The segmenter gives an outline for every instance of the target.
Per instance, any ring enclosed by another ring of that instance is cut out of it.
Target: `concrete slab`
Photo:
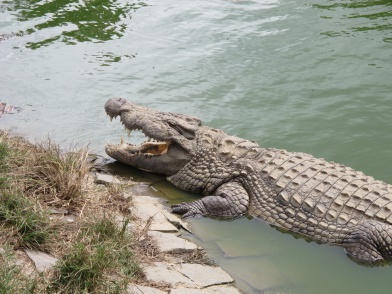
[[[167,294],[167,292],[162,291],[158,289],[150,287],[142,286],[134,284],[128,286],[126,292],[130,294]]]
[[[39,272],[43,272],[48,269],[52,268],[56,263],[58,259],[48,254],[38,251],[26,249],[25,248],[25,252],[33,262],[34,263],[36,268]]]
[[[165,205],[163,204],[161,199],[155,197],[147,196],[134,196],[133,199],[133,203],[135,206],[139,206],[148,204],[155,205],[157,209],[147,206],[145,206],[152,210],[151,211],[155,213],[159,212],[165,217],[167,221],[174,225],[177,228],[182,228],[188,231],[189,232],[191,232],[189,225],[176,215],[171,213]],[[162,216],[158,216],[156,217],[160,217]]]
[[[197,288],[197,285],[191,280],[173,268],[173,266],[161,262],[157,262],[152,265],[147,265],[143,267],[145,275],[147,280],[158,283],[163,282],[170,284],[172,288],[186,287],[187,288]]]
[[[157,190],[154,186],[151,185],[151,183],[145,182],[137,182],[133,185],[129,187],[127,187],[125,193],[130,195],[133,197],[145,196],[146,195],[158,197],[163,197],[164,195],[161,191]]]
[[[11,252],[5,252],[8,258],[7,258],[10,263],[11,264],[16,266],[20,269],[20,273],[26,277],[33,279],[37,278],[38,276],[38,272],[36,267],[34,263],[29,257],[24,250],[15,250],[17,251],[12,250]]]
[[[160,199],[155,197],[149,196],[145,195],[147,196],[134,196],[133,201],[133,203],[138,204],[148,204],[146,203],[153,204],[160,204],[161,200]]]
[[[171,289],[170,294],[241,294],[238,289],[234,288],[236,287],[223,285],[221,286],[214,286],[201,289],[195,289],[183,288]]]
[[[234,281],[229,274],[228,274],[220,268],[206,265],[196,264],[177,264],[172,267],[183,275],[187,277],[199,286],[199,287],[204,288],[209,286],[230,283]]]
[[[214,286],[203,289],[205,294],[241,294],[241,292],[237,289],[235,287],[231,286],[219,285],[221,286]]]
[[[131,211],[135,216],[141,220],[141,226],[145,226],[150,218],[151,217],[153,218],[149,229],[153,231],[172,232],[178,232],[178,229],[174,225],[170,223],[167,219],[161,212],[154,203],[142,203],[134,201]]]
[[[95,182],[98,184],[108,185],[109,184],[122,184],[127,182],[123,181],[116,177],[112,175],[106,174],[96,173],[96,175]]]
[[[170,294],[203,294],[205,293],[202,289],[198,289],[182,288],[177,288],[175,289],[171,289]]]
[[[161,251],[167,253],[181,253],[190,252],[198,248],[195,244],[182,238],[176,236],[175,234],[171,233],[164,233],[155,231],[151,231],[147,234],[150,236],[155,240],[157,245],[160,250]]]
[[[167,210],[167,208],[162,205],[161,211],[163,215],[167,218],[169,222],[176,226],[178,228],[180,227],[191,233],[192,233],[190,226],[185,222],[177,215],[174,214]]]

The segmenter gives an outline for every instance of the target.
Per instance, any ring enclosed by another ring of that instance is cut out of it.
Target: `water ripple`
[[[15,32],[11,27],[13,36],[23,36],[34,35],[34,40],[28,40],[25,47],[35,49],[52,44],[58,40],[69,45],[74,45],[81,42],[102,42],[122,37],[128,28],[129,23],[123,21],[131,18],[132,13],[139,8],[146,5],[142,2],[137,3],[127,2],[121,2],[112,0],[96,1],[82,1],[72,0],[50,1],[11,1],[7,0],[0,3],[0,9],[3,11],[9,11],[11,15],[15,15],[19,22],[24,22],[28,23],[28,27],[19,30]]]

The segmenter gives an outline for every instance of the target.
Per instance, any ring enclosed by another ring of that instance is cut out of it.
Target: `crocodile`
[[[122,137],[120,144],[107,144],[105,150],[108,155],[118,161],[142,170],[164,174],[171,183],[184,190],[205,195],[203,198],[189,203],[180,203],[172,206],[172,212],[181,214],[185,217],[205,216],[229,219],[249,215],[260,219],[282,230],[290,232],[318,242],[343,247],[349,256],[356,261],[373,264],[389,262],[392,258],[392,185],[382,182],[344,165],[324,160],[305,153],[260,147],[256,142],[229,135],[221,130],[202,125],[201,120],[193,116],[159,111],[132,103],[122,98],[112,98],[106,102],[105,109],[111,120],[119,116],[129,136],[132,130],[141,130],[148,140],[139,145],[128,144]]]

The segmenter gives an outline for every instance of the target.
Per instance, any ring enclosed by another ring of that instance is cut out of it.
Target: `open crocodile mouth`
[[[124,142],[124,138],[122,136],[121,141],[121,142],[118,146],[119,148],[120,146],[123,151],[125,151],[131,155],[135,156],[142,155],[153,157],[163,155],[167,153],[170,143],[170,142],[152,142],[147,141],[143,143],[140,145],[135,145],[128,143]]]
[[[116,149],[121,149],[121,151],[125,152],[130,156],[136,156],[155,157],[163,155],[167,153],[171,142],[169,141],[159,141],[146,135],[143,130],[138,128],[128,129],[120,118],[120,120],[124,127],[127,133],[128,137],[131,137],[131,133],[136,130],[141,132],[147,138],[144,142],[139,145],[136,145],[125,142],[124,138],[122,135],[120,144],[106,144],[106,147],[110,149],[113,147]],[[111,122],[114,117],[109,116]]]

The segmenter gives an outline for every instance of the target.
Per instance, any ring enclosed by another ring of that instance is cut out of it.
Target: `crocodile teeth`
[[[110,122],[112,122],[113,118],[112,116],[108,116],[110,117]]]
[[[125,143],[124,142],[124,138],[125,137],[121,136],[121,144]]]
[[[130,137],[131,133],[131,130],[127,129],[126,129],[128,137]]]

